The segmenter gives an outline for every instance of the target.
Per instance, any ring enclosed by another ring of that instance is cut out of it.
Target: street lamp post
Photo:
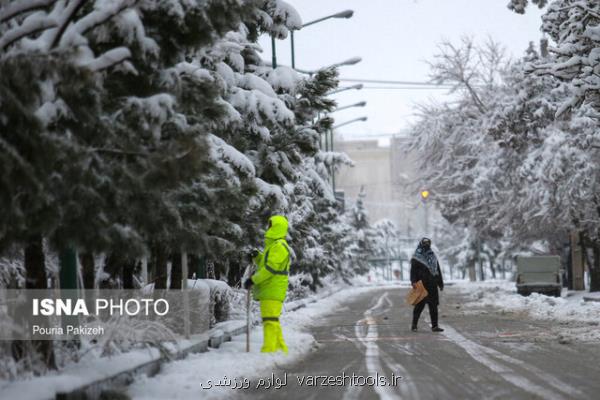
[[[356,118],[339,124],[332,127],[332,130],[334,130],[347,125],[357,122],[363,121],[367,121],[368,117],[364,116],[362,117]]]
[[[333,129],[342,125],[344,125],[347,123],[344,123],[333,128],[329,130],[326,134],[325,143],[326,141],[326,150],[327,148],[327,135],[329,135],[330,151],[334,151],[334,138]],[[332,113],[338,111],[355,107],[366,107],[366,101],[362,101],[353,104],[339,107],[334,110],[330,112]],[[356,120],[348,121],[348,124],[357,121],[366,121],[367,117],[363,117],[364,119],[360,118]],[[335,191],[335,176],[332,171],[332,186]]]
[[[424,227],[425,232],[424,236],[428,235],[428,223],[429,218],[428,213],[428,201],[427,201],[431,193],[427,190],[422,190],[420,193],[421,197],[424,207]]]
[[[330,136],[331,147],[330,151],[333,151],[333,138],[334,140],[333,132],[335,129],[357,122],[365,121],[368,119],[365,115],[364,117],[361,117],[350,120],[337,125],[333,126],[329,132]],[[334,172],[332,168],[331,172],[332,182],[332,188],[335,194],[335,170]]]
[[[324,17],[306,23],[301,26],[302,28],[321,22],[328,19],[337,18],[343,18],[347,19],[353,17],[353,10],[346,10],[341,12]],[[291,65],[294,70],[295,68],[295,49],[294,34],[294,30],[290,30],[291,54]]]
[[[354,84],[356,85],[352,85],[338,88],[327,93],[327,95],[331,95],[340,93],[348,90],[352,90],[357,89],[355,90],[360,90],[365,86],[362,84]]]
[[[273,36],[271,36],[272,54],[272,67],[273,69],[277,68],[276,52],[276,48],[275,37]]]
[[[353,104],[340,107],[337,108],[330,112],[330,114],[334,112],[343,110],[355,107],[365,107],[367,103],[366,101],[362,101]],[[333,134],[333,128],[326,133],[326,135],[329,134],[330,136],[329,141],[330,139],[331,147],[331,151],[333,151],[333,143],[334,139]],[[327,135],[326,137],[326,144],[327,142]],[[354,121],[349,121],[349,123],[350,123]],[[327,149],[327,144],[326,146],[326,151]]]
[[[305,70],[297,68],[294,68],[295,71],[306,74],[311,75],[315,74],[320,71],[329,68],[335,68],[339,67],[344,66],[354,65],[362,61],[362,57],[355,57],[348,59],[341,62],[335,63],[325,67],[322,67],[316,70]]]
[[[331,112],[331,113],[347,109],[355,107],[365,107],[366,105],[366,101],[362,101],[353,104],[340,107],[337,108],[332,111]]]

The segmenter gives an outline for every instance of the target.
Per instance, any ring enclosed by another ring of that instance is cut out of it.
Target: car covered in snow
[[[527,296],[534,292],[560,297],[561,293],[560,269],[561,267],[559,256],[518,256],[516,262],[517,266],[516,279],[517,292],[523,296]]]

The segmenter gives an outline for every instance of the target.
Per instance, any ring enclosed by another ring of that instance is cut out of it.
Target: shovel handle
[[[247,311],[246,332],[246,352],[250,352],[250,331],[251,323],[250,319],[251,311],[250,307],[251,305],[251,300],[250,291],[248,288],[246,295],[246,307]]]

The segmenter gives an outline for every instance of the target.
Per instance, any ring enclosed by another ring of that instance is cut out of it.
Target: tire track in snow
[[[444,334],[447,338],[467,352],[472,358],[479,362],[498,374],[505,380],[517,387],[536,396],[540,396],[545,399],[559,400],[572,398],[571,396],[575,395],[584,396],[579,390],[561,381],[557,378],[519,360],[504,354],[494,349],[482,345],[466,338],[450,326],[446,325]],[[553,388],[542,387],[524,376],[514,369],[515,365],[530,372]],[[501,363],[497,360],[501,360],[514,367],[512,368]]]
[[[400,364],[395,361],[387,352],[381,351],[382,357],[388,368],[394,371],[395,375],[403,377],[399,387],[402,396],[412,400],[414,399],[417,400],[420,398],[418,390],[414,382],[408,379],[409,375],[407,370]]]
[[[374,377],[377,373],[382,374],[384,370],[381,363],[383,353],[385,365],[389,368],[396,368],[391,371],[400,371],[404,374],[405,370],[400,365],[396,363],[386,354],[380,350],[377,340],[378,336],[378,330],[376,322],[373,316],[381,314],[389,310],[393,304],[389,298],[388,292],[385,292],[378,300],[376,304],[364,312],[364,318],[358,321],[355,326],[355,334],[357,338],[364,347],[364,352],[367,374]],[[374,385],[373,388],[376,394],[382,399],[390,400],[401,399],[391,386],[384,386]],[[346,391],[343,399],[350,399],[354,398],[351,392]],[[383,307],[385,302],[386,307],[382,310],[377,310]],[[403,391],[403,385],[399,385],[400,390]],[[407,376],[403,375],[404,379]]]

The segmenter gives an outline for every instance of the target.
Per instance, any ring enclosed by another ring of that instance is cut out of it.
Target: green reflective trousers
[[[281,301],[271,300],[261,300],[260,303],[261,316],[263,323],[264,342],[260,352],[272,352],[281,351],[287,354],[288,350],[287,346],[284,340],[281,326],[279,320],[281,313],[283,303]]]

